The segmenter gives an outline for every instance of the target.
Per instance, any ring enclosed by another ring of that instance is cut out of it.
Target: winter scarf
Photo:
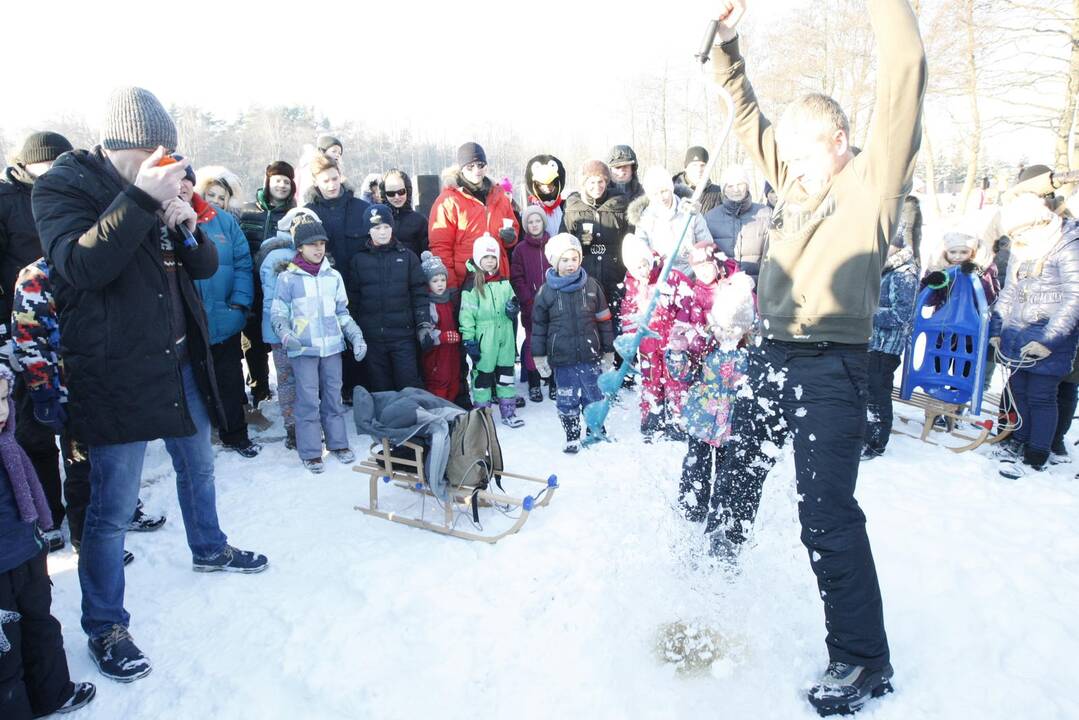
[[[308,261],[303,257],[301,253],[297,252],[292,261],[296,266],[313,276],[318,276],[321,264],[315,264]]]
[[[580,267],[577,272],[572,275],[566,276],[560,276],[554,268],[548,269],[546,276],[546,284],[556,291],[567,293],[572,293],[582,289],[587,281],[588,276],[583,267]]]
[[[7,400],[9,413],[7,422],[0,433],[0,454],[15,496],[20,515],[23,521],[28,523],[36,521],[43,530],[50,530],[53,525],[51,512],[42,487],[28,456],[15,439],[15,409],[13,400],[9,393]],[[14,379],[8,378],[9,387],[13,389]]]
[[[440,304],[453,303],[458,292],[458,288],[448,288],[443,293],[437,295],[432,292],[428,292],[429,300],[433,303]]]
[[[459,186],[486,206],[488,194],[492,187],[490,181],[485,177],[479,185],[468,182],[461,173],[458,173],[456,179]]]

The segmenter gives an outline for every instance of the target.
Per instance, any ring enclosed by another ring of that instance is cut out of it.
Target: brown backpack
[[[450,449],[445,478],[453,488],[465,484],[481,489],[486,489],[492,480],[500,486],[503,459],[495,424],[490,407],[471,410],[453,420],[450,436]]]

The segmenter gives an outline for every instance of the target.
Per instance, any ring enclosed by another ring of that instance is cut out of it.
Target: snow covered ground
[[[536,511],[520,533],[492,546],[453,539],[368,517],[352,508],[367,495],[366,478],[329,459],[325,475],[310,476],[280,442],[269,444],[256,461],[225,453],[218,456],[218,508],[232,543],[268,554],[272,568],[255,576],[192,573],[167,455],[161,442],[150,446],[142,496],[150,510],[167,512],[170,521],[156,534],[128,534],[128,548],[138,556],[128,570],[127,600],[133,636],[154,663],[154,673],[130,686],[113,683],[95,672],[80,627],[76,558],[67,550],[51,555],[55,615],[62,621],[73,678],[96,681],[99,697],[78,718],[215,718],[813,718],[803,691],[826,663],[822,607],[799,535],[790,451],[769,476],[754,536],[734,577],[686,561],[698,539],[672,508],[683,448],[675,443],[641,444],[631,395],[609,422],[617,441],[570,457],[560,453],[561,435],[552,401],[524,409],[525,428],[500,433],[509,469],[538,475],[557,474],[562,484],[550,506]],[[865,510],[883,592],[897,692],[859,714],[865,718],[1001,718],[1079,718],[1079,686],[1074,682],[1079,633],[1074,606],[1079,589],[1079,463],[1016,482],[1000,478],[986,450],[960,455],[895,436],[886,455],[863,465],[857,495]],[[700,621],[731,639],[732,651],[705,673],[686,676],[660,660],[655,645],[658,626],[677,619]],[[355,437],[354,447],[361,456],[369,440]]]

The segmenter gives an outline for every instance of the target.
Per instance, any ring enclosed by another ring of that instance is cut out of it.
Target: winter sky
[[[4,50],[9,58],[36,58],[5,77],[6,101],[0,109],[0,126],[10,133],[23,131],[65,113],[79,114],[96,126],[110,89],[131,83],[153,90],[165,104],[196,104],[226,119],[251,104],[315,105],[337,123],[348,120],[379,121],[453,133],[478,125],[490,116],[511,117],[522,134],[542,131],[549,124],[585,125],[615,112],[627,79],[665,63],[691,63],[710,16],[715,16],[719,3],[698,0],[676,4],[648,2],[620,3],[573,0],[487,3],[480,12],[474,4],[426,0],[390,3],[316,2],[230,2],[183,4],[121,0],[89,2],[12,3],[2,15],[8,29]],[[801,0],[767,0],[754,10],[772,13]],[[48,34],[16,32],[14,28],[37,27],[47,18]]]

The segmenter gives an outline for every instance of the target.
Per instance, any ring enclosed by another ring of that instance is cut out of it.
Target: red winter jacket
[[[710,324],[707,316],[711,310],[713,302],[715,283],[705,284],[694,278],[690,283],[690,290],[691,296],[688,302],[681,305],[676,313],[675,322],[682,324],[687,324],[692,327],[688,335],[690,341],[689,352],[699,354],[704,351],[711,337]],[[721,264],[718,279],[728,277],[738,271],[738,265],[733,259],[727,259]]]
[[[457,323],[454,314],[452,301],[442,302],[431,301],[430,306],[434,329],[439,331],[437,344],[424,352],[421,362],[426,391],[444,399],[454,401],[459,393],[460,363],[461,346]]]
[[[505,219],[509,219],[514,232],[514,240],[501,248],[500,267],[503,277],[510,277],[509,257],[507,251],[515,245],[520,232],[520,226],[509,199],[501,188],[491,185],[489,180],[485,178],[485,185],[489,186],[486,205],[459,187],[448,187],[439,195],[431,209],[428,237],[431,252],[442,260],[448,269],[448,286],[460,288],[468,274],[464,264],[472,258],[474,241],[486,232],[497,239]]]

